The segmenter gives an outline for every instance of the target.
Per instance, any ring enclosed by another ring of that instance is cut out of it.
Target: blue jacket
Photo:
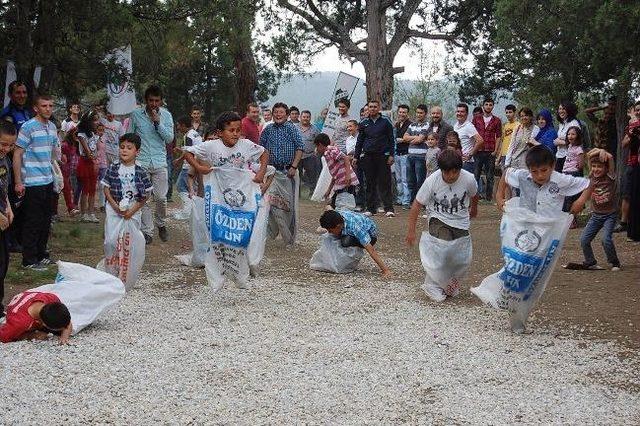
[[[20,108],[11,102],[10,101],[9,105],[0,111],[0,119],[6,119],[12,122],[15,126],[18,132],[23,124],[34,116],[33,112],[28,108]]]
[[[360,158],[361,153],[368,153],[383,154],[389,156],[393,156],[395,151],[394,126],[388,118],[380,114],[376,119],[366,118],[359,123],[359,131],[354,154],[356,159]]]

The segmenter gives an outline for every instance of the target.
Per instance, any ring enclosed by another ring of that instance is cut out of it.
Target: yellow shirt
[[[503,124],[502,129],[502,138],[501,151],[500,156],[506,156],[509,148],[512,134],[519,124],[517,120],[511,123],[507,121],[507,122]]]

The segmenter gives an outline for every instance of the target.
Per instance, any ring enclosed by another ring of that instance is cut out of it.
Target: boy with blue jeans
[[[581,238],[581,245],[584,256],[584,263],[570,263],[564,267],[568,269],[597,270],[605,269],[597,264],[591,244],[598,232],[603,228],[602,245],[612,271],[620,271],[620,265],[613,239],[613,232],[617,221],[618,213],[617,186],[613,156],[603,149],[594,148],[587,154],[591,170],[590,177],[590,186],[572,206],[571,212],[577,214],[581,211],[587,201],[591,198],[591,216],[583,231]]]

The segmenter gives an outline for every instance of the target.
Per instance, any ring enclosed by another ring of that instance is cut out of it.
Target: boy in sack
[[[592,213],[583,231],[581,238],[581,245],[585,260],[581,263],[570,263],[564,266],[567,269],[592,270],[600,270],[605,269],[598,265],[594,255],[591,243],[599,231],[603,229],[602,240],[602,245],[612,271],[619,271],[621,267],[613,239],[613,234],[618,215],[618,209],[616,171],[613,156],[604,149],[594,148],[587,155],[591,171],[590,176],[590,185],[575,202],[570,210],[572,214],[577,215],[583,208],[586,202],[590,199]]]
[[[409,214],[406,241],[410,247],[416,242],[416,224],[421,211],[426,207],[428,214],[428,233],[423,233],[420,244],[421,258],[427,274],[423,288],[428,297],[437,302],[442,302],[448,297],[456,296],[459,292],[460,285],[459,281],[465,274],[471,262],[472,250],[469,231],[470,219],[477,216],[477,183],[473,174],[463,169],[462,157],[456,150],[446,149],[440,153],[437,161],[439,170],[432,173],[424,182],[418,192]],[[428,256],[430,250],[438,256]]]
[[[335,145],[330,145],[330,140],[328,135],[324,133],[320,133],[315,137],[314,142],[316,146],[316,152],[325,158],[331,177],[331,184],[324,195],[325,199],[329,198],[333,189],[333,195],[330,200],[330,204],[332,208],[336,209],[336,199],[340,193],[344,193],[351,194],[353,207],[355,209],[355,193],[356,187],[359,183],[357,176],[351,166],[351,157],[345,154]]]
[[[141,139],[137,134],[129,133],[120,137],[119,157],[120,161],[113,163],[109,166],[101,183],[107,203],[106,209],[105,232],[105,266],[108,272],[119,277],[129,289],[133,284],[144,261],[144,244],[141,239],[134,237],[142,237],[140,229],[141,223],[140,210],[144,205],[152,189],[152,184],[146,171],[135,163],[141,144]],[[133,225],[137,235],[131,235],[127,238],[116,229],[120,224],[119,218],[125,219],[129,225]],[[132,250],[122,250],[129,245],[143,253],[135,253],[136,258],[142,260],[132,265],[126,254],[133,258]],[[135,244],[139,240],[141,244]]]

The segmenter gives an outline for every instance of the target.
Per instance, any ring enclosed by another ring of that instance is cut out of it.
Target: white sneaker
[[[428,217],[428,215],[427,214],[423,214],[421,217],[424,219],[427,219]]]
[[[92,214],[88,217],[88,221],[94,223],[98,223],[101,221],[94,215],[96,214]]]
[[[391,217],[395,217],[395,213],[391,211],[389,211],[385,213],[385,216],[391,218]]]
[[[82,214],[80,218],[80,222],[90,222],[89,215],[85,214]]]
[[[385,212],[384,208],[380,207],[377,208],[377,213],[383,213]]]
[[[616,272],[621,270],[621,266],[613,266],[611,269],[612,272]]]
[[[372,215],[374,214],[369,211],[365,211],[363,214],[368,217],[374,216]]]

